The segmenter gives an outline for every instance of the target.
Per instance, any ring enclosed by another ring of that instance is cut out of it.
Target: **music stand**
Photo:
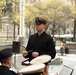
[[[20,53],[20,42],[18,41],[13,41],[12,50],[12,51],[14,54],[14,65],[16,68],[16,54],[19,53]]]
[[[73,71],[73,69],[65,65],[64,65],[62,70],[60,71],[59,75],[72,75]]]

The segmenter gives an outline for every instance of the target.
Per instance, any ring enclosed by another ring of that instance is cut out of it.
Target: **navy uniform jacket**
[[[47,54],[51,56],[52,60],[54,58],[56,54],[55,45],[53,39],[50,35],[46,34],[46,32],[43,32],[39,37],[38,33],[36,33],[30,36],[26,49],[27,51],[32,50],[33,50],[33,53],[35,51],[39,53],[39,55]],[[31,52],[29,52],[29,54],[25,57],[29,57],[29,61],[31,61],[34,57],[33,58]]]
[[[4,66],[0,66],[0,75],[19,75],[14,72],[10,70],[9,69],[8,67]]]

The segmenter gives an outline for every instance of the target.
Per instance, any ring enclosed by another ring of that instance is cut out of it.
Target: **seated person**
[[[0,51],[0,64],[1,62],[0,69],[0,75],[18,75],[18,74],[14,72],[9,69],[11,67],[12,63],[12,49],[11,48],[7,48]]]

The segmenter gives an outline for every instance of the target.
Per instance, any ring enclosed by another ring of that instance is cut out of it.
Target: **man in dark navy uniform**
[[[12,63],[12,49],[11,48],[7,48],[0,51],[0,64],[1,62],[0,69],[0,75],[19,75],[9,69],[11,67]]]
[[[36,19],[35,20],[37,33],[34,34],[30,36],[26,49],[27,50],[22,52],[24,57],[27,58],[25,57],[29,57],[29,61],[30,61],[34,58],[38,56],[46,54],[51,56],[52,60],[54,58],[56,54],[55,45],[53,39],[50,35],[46,34],[45,30],[47,21],[44,19],[40,17],[36,17]],[[48,67],[46,66],[44,73],[45,71],[45,75],[49,74],[48,73],[47,70],[48,72]],[[28,51],[29,51],[32,50],[34,51],[28,53]]]

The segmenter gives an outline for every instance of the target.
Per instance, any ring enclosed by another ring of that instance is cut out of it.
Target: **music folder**
[[[26,66],[30,65],[29,59],[28,58],[26,59],[20,63],[25,66]]]
[[[59,74],[60,75],[72,75],[73,71],[73,69],[69,67],[64,65],[62,69]]]

